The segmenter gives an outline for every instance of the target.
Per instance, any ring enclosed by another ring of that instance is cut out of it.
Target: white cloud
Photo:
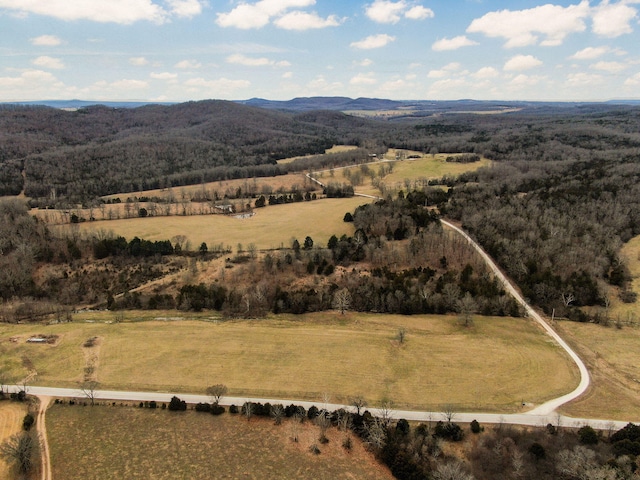
[[[140,80],[130,79],[122,79],[109,84],[110,87],[120,90],[138,90],[147,88],[149,86],[148,82]]]
[[[30,39],[31,44],[35,46],[57,46],[62,44],[62,40],[58,37],[53,35],[42,35],[37,37]]]
[[[405,17],[412,20],[423,20],[428,18],[432,18],[436,15],[432,10],[423,6],[418,5],[411,8],[405,12]]]
[[[285,67],[292,66],[289,62],[285,61],[281,61],[277,62],[269,59],[265,57],[255,58],[246,56],[242,54],[234,54],[227,57],[227,63],[236,64],[253,67],[268,66]]]
[[[373,64],[373,61],[369,59],[362,59],[364,60],[354,62],[354,65],[362,67],[367,67]]]
[[[398,2],[396,2],[385,0],[375,0],[373,4],[367,6],[365,12],[367,17],[377,23],[396,23],[401,19],[401,15],[407,8],[406,2],[402,0]]]
[[[462,78],[447,78],[449,79],[438,80],[431,85],[429,89],[428,96],[432,98],[450,98],[461,95],[461,91],[468,91],[469,86],[470,86],[466,80]]]
[[[233,27],[241,29],[250,29],[263,27],[269,23],[272,18],[284,15],[286,11],[292,8],[304,8],[315,4],[315,0],[262,0],[252,4],[246,3],[242,3],[234,8],[229,13],[218,13],[216,23],[222,27]]]
[[[480,33],[493,38],[502,38],[506,40],[505,47],[509,48],[529,46],[539,44],[545,46],[556,46],[561,44],[569,33],[583,32],[586,28],[585,19],[590,15],[590,9],[588,1],[584,0],[580,4],[563,7],[558,5],[546,4],[529,9],[512,11],[505,10],[490,12],[479,18],[473,20],[467,29],[467,33]],[[541,42],[539,36],[544,38]]]
[[[506,71],[518,71],[527,70],[542,65],[542,61],[531,55],[516,55],[510,59],[506,62],[503,68]]]
[[[32,100],[46,98],[70,98],[75,94],[52,74],[48,72],[40,70],[27,70],[22,72],[16,77],[0,77],[0,100],[7,101]]]
[[[427,75],[428,78],[443,78],[449,76],[452,72],[456,72],[461,68],[461,64],[457,62],[453,62],[446,65],[438,70],[431,70]]]
[[[580,72],[578,73],[574,73],[567,75],[566,81],[566,85],[570,87],[580,87],[601,85],[603,83],[603,79],[601,75]]]
[[[274,25],[285,30],[305,30],[316,29],[339,26],[344,20],[338,19],[336,15],[331,15],[325,19],[320,17],[315,13],[309,13],[301,11],[296,11],[285,14],[274,21]]]
[[[271,16],[265,11],[253,5],[245,4],[241,4],[228,13],[218,13],[216,23],[222,27],[233,27],[241,29],[246,29],[261,28],[268,24]]]
[[[481,68],[476,72],[472,74],[473,77],[479,80],[494,78],[499,76],[499,71],[492,67],[484,67],[482,68]]]
[[[421,20],[434,17],[434,12],[430,9],[420,5],[416,5],[412,6],[404,0],[401,0],[396,2],[388,0],[375,0],[372,4],[368,5],[365,9],[366,16],[373,21],[378,23],[393,24],[399,22],[402,16],[412,20]]]
[[[331,82],[327,81],[325,77],[320,75],[309,81],[305,87],[307,91],[312,95],[316,95],[322,93],[344,93],[344,87],[342,83],[338,82]]]
[[[519,74],[510,81],[510,86],[519,88],[529,86],[535,86],[542,82],[546,78],[542,76],[530,76],[523,74]]]
[[[0,8],[11,10],[23,15],[34,14],[48,16],[67,21],[86,20],[104,23],[130,24],[143,20],[161,23],[167,20],[168,14],[163,8],[149,0],[94,0],[88,1],[52,0],[43,1],[27,0],[0,0]]]
[[[377,81],[374,76],[374,74],[370,72],[371,73],[361,73],[351,78],[349,83],[352,85],[373,85],[377,83]]]
[[[446,38],[438,40],[432,45],[432,50],[436,51],[440,51],[455,50],[463,47],[468,46],[478,45],[478,43],[469,39],[465,36],[456,36],[456,37],[449,39]]]
[[[609,51],[609,47],[587,47],[575,53],[575,54],[570,57],[571,59],[580,60],[586,60],[598,58]]]
[[[613,62],[601,61],[594,64],[590,65],[590,68],[597,70],[605,71],[611,73],[617,73],[628,68],[625,64],[618,62]]]
[[[283,72],[282,77],[284,79],[288,79],[293,78],[293,72],[289,71],[284,73]]]
[[[191,18],[198,15],[202,12],[203,4],[200,0],[167,0],[168,5],[171,7],[171,12],[177,16],[183,18]]]
[[[222,77],[214,80],[209,80],[202,78],[196,78],[187,80],[184,84],[185,86],[190,88],[195,91],[202,89],[205,89],[211,92],[210,96],[212,97],[225,96],[242,89],[250,87],[251,83],[247,80],[233,80]]]
[[[151,72],[150,77],[154,79],[161,80],[171,81],[177,79],[178,75],[174,73],[168,72],[159,72],[161,73]]]
[[[198,69],[202,67],[202,64],[194,60],[183,60],[175,64],[175,68],[184,69]]]
[[[623,2],[615,4],[610,4],[608,0],[604,0],[601,4],[593,9],[593,31],[598,35],[611,38],[630,33],[634,30],[629,23],[637,17],[637,11]]]
[[[627,78],[624,83],[625,86],[640,86],[640,73],[637,73],[631,77]]]
[[[32,64],[42,68],[51,69],[64,69],[64,63],[59,59],[47,56],[40,56],[32,61]]]
[[[370,49],[381,48],[394,41],[395,37],[385,34],[379,34],[375,35],[371,35],[360,41],[350,43],[350,46],[355,48],[362,49]]]
[[[21,75],[17,77],[0,77],[0,87],[5,88],[19,87],[20,88],[27,88],[36,84],[41,85],[55,83],[59,84],[58,79],[54,76],[51,73],[39,70],[28,70],[21,73]]]
[[[129,62],[131,65],[138,66],[143,66],[148,65],[149,61],[144,57],[131,57],[130,59],[129,57]]]
[[[427,77],[432,79],[443,78],[449,75],[449,73],[443,70],[432,70],[428,72]]]

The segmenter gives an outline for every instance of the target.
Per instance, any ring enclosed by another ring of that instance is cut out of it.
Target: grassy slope
[[[101,340],[96,375],[104,388],[202,392],[207,384],[226,383],[234,397],[247,395],[320,400],[326,391],[337,402],[347,402],[350,396],[361,394],[373,405],[390,399],[395,406],[439,411],[443,404],[453,404],[460,410],[519,411],[521,400],[538,403],[571,390],[577,382],[577,372],[559,348],[551,343],[532,323],[522,319],[478,317],[473,328],[462,328],[454,316],[393,316],[325,313],[295,317],[278,317],[266,320],[232,322],[158,321],[114,324],[80,323],[82,316],[75,316],[78,323],[46,326],[0,326],[0,345],[7,373],[16,381],[26,375],[25,358],[33,364],[38,374],[34,383],[74,387],[82,378],[85,362],[82,345],[87,338],[97,335]],[[24,344],[27,335],[36,333],[57,334],[61,336],[57,346]],[[394,339],[399,327],[407,330],[406,344],[398,345]],[[21,341],[8,343],[7,338],[21,334]],[[552,367],[555,375],[547,375]]]
[[[331,480],[361,478],[376,480],[389,480],[393,478],[387,470],[380,466],[358,441],[354,441],[352,452],[346,452],[341,446],[343,435],[334,429],[329,429],[330,444],[319,446],[322,452],[319,456],[309,453],[308,447],[317,440],[318,428],[306,422],[302,427],[298,444],[291,441],[291,424],[287,421],[278,427],[268,420],[253,419],[249,422],[239,416],[224,415],[217,417],[208,414],[193,412],[173,412],[125,407],[76,407],[53,405],[47,414],[47,424],[54,478],[75,479],[143,478],[164,479],[282,479],[286,478]]]

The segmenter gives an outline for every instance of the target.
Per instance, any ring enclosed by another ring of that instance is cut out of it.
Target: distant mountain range
[[[513,109],[535,109],[575,107],[593,105],[640,105],[640,99],[616,99],[605,102],[544,102],[522,101],[482,101],[467,99],[451,101],[436,101],[428,100],[404,101],[370,98],[328,97],[300,97],[284,101],[256,98],[235,101],[237,103],[265,109],[295,112],[301,112],[317,110],[326,110],[348,112],[393,112],[393,116],[400,116],[404,113],[411,116],[439,113],[506,111]],[[111,102],[76,100],[45,100],[41,101],[17,102],[10,103],[22,105],[41,105],[61,109],[79,109],[94,105],[102,105],[113,108],[135,108],[149,104],[170,105],[178,102]]]

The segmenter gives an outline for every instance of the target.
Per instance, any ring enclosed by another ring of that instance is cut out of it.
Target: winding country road
[[[531,415],[547,415],[552,413],[561,406],[577,398],[587,391],[590,385],[590,377],[586,366],[579,356],[570,347],[553,329],[525,300],[520,293],[514,286],[505,276],[492,259],[469,235],[460,228],[446,220],[441,219],[441,223],[452,229],[461,235],[473,246],[503,285],[506,290],[523,306],[528,316],[532,318],[543,328],[545,332],[557,342],[567,353],[578,367],[580,374],[580,381],[577,387],[573,391],[555,399],[545,402],[527,413]]]
[[[628,422],[603,419],[572,418],[555,413],[556,409],[582,395],[590,387],[590,376],[585,364],[575,352],[553,329],[538,312],[530,306],[515,287],[506,277],[487,253],[462,229],[450,222],[441,219],[442,224],[465,238],[481,256],[505,288],[521,305],[529,317],[534,319],[549,336],[563,348],[578,367],[580,374],[580,382],[573,391],[544,403],[527,412],[516,414],[464,413],[455,413],[453,420],[466,423],[476,420],[481,423],[498,424],[502,423],[532,426],[544,426],[548,424],[559,426],[578,427],[586,425],[603,430],[616,430],[625,426]],[[67,389],[51,387],[34,387],[28,387],[28,393],[40,397],[41,405],[38,415],[39,433],[43,449],[42,468],[42,480],[51,480],[52,476],[45,422],[45,413],[51,398],[87,398],[84,392],[78,389]],[[210,397],[203,395],[168,393],[116,391],[100,390],[94,392],[94,399],[99,400],[124,401],[153,401],[168,403],[174,395],[191,404],[210,401]],[[314,405],[330,410],[337,410],[343,408],[353,411],[353,407],[340,404],[332,404],[293,400],[241,397],[224,397],[220,403],[224,405],[241,405],[246,402],[254,402],[289,405],[295,404],[303,406],[307,409]],[[402,418],[413,421],[430,422],[446,419],[442,412],[406,411],[405,410],[383,411],[377,408],[368,408],[373,415],[387,414],[396,419]],[[324,188],[324,184],[309,174],[305,175],[311,180]],[[356,193],[355,195],[372,199],[380,199],[380,197]],[[12,391],[19,391],[21,386],[11,386]]]

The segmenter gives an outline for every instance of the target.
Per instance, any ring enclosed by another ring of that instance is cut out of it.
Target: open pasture
[[[606,327],[593,324],[564,321],[558,323],[558,332],[575,347],[578,353],[586,363],[591,375],[592,387],[585,396],[562,408],[562,412],[568,415],[579,417],[593,417],[640,421],[640,328],[624,326],[621,330],[614,326]]]
[[[335,403],[348,403],[349,396],[364,395],[371,406],[389,400],[397,407],[440,411],[443,404],[452,404],[459,410],[520,411],[522,401],[536,404],[569,391],[578,383],[577,370],[558,346],[552,343],[532,322],[522,319],[490,317],[476,317],[474,327],[466,328],[453,316],[411,316],[327,313],[298,316],[279,316],[250,321],[189,321],[179,312],[160,312],[164,320],[129,323],[100,323],[100,313],[76,314],[73,323],[53,325],[1,325],[0,334],[4,370],[14,382],[27,376],[26,359],[36,373],[32,384],[74,387],[82,379],[85,363],[82,345],[89,338],[98,336],[101,345],[95,375],[104,389],[192,392],[203,392],[207,385],[223,383],[229,387],[229,395],[320,400],[327,392]],[[34,334],[55,334],[60,336],[56,346],[27,344],[23,339]],[[406,332],[406,341],[400,345],[395,337],[402,327]],[[102,321],[112,321],[113,312],[103,312]]]
[[[491,165],[490,160],[482,158],[479,162],[467,163],[446,162],[446,158],[453,154],[440,154],[432,155],[419,152],[396,149],[389,149],[382,160],[357,166],[335,169],[332,177],[330,172],[325,171],[318,175],[321,182],[349,182],[349,176],[366,168],[378,175],[378,181],[385,186],[387,191],[407,190],[407,182],[413,189],[416,181],[425,181],[440,178],[446,175],[454,176],[483,167]],[[362,183],[355,187],[356,192],[371,195],[381,195],[380,189],[374,186],[371,177],[362,174]],[[381,179],[378,174],[382,168],[388,171],[390,167],[392,172],[386,173]]]
[[[320,447],[321,452],[318,456],[309,452],[309,446],[316,442],[320,431],[310,421],[298,426],[299,443],[292,442],[292,420],[286,420],[279,426],[274,425],[272,420],[255,418],[248,422],[243,416],[226,414],[215,416],[205,413],[142,409],[134,407],[104,406],[85,407],[54,405],[47,412],[47,424],[54,478],[85,480],[103,478],[150,478],[158,480],[189,479],[308,479],[354,479],[390,480],[394,477],[367,452],[361,442],[352,437],[352,449],[349,453],[340,446],[344,434],[332,428],[327,431],[329,443]]]
[[[208,246],[221,244],[235,248],[238,243],[246,245],[253,243],[260,249],[271,249],[291,246],[291,239],[296,238],[302,243],[306,236],[310,236],[318,245],[326,246],[331,235],[353,234],[353,224],[343,222],[344,213],[354,211],[356,207],[369,201],[360,197],[340,199],[325,199],[307,202],[269,206],[254,210],[255,215],[248,218],[237,218],[231,215],[199,215],[137,218],[106,221],[87,222],[80,224],[80,229],[87,232],[103,230],[109,230],[128,239],[136,236],[149,240],[157,240],[170,239],[177,235],[185,235],[195,250],[204,241]]]

